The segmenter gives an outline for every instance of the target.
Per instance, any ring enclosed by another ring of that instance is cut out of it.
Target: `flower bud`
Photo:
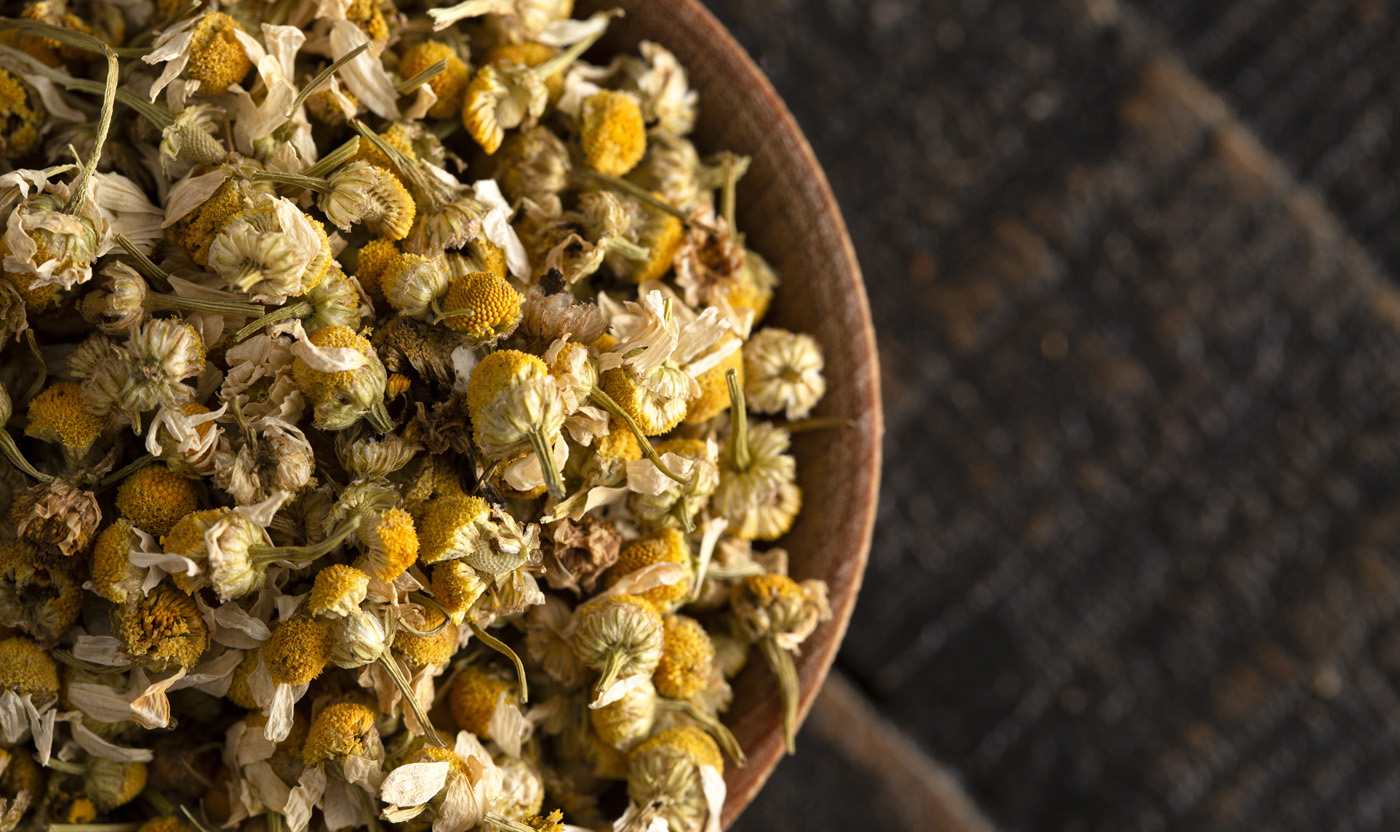
[[[11,508],[17,537],[38,547],[42,550],[67,557],[85,553],[101,519],[101,510],[93,493],[78,488],[60,478],[32,486],[16,498]]]

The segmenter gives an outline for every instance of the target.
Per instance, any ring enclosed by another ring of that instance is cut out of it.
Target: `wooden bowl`
[[[764,75],[732,36],[697,0],[579,0],[577,17],[604,8],[623,7],[626,16],[613,22],[597,54],[618,50],[633,51],[641,40],[653,40],[675,53],[689,71],[691,83],[700,95],[700,115],[694,140],[702,155],[726,149],[752,156],[752,164],[737,192],[737,218],[750,246],[769,260],[783,280],[766,323],[813,334],[824,348],[828,391],[815,415],[852,418],[855,426],[798,435],[794,444],[805,505],[793,531],[778,543],[789,551],[793,578],[823,578],[829,585],[833,618],[809,637],[797,662],[802,690],[800,713],[804,717],[832,664],[852,612],[866,562],[877,500],[882,426],[875,341],[861,275],[842,216],[819,164],[797,124]],[[728,796],[722,821],[726,829],[756,794],[783,755],[780,706],[776,684],[757,651],[736,681],[734,702],[726,720],[749,757],[747,767],[727,770]]]

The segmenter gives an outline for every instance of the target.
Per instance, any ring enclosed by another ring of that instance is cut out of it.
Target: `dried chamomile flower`
[[[441,261],[414,254],[405,253],[397,256],[387,264],[378,281],[380,291],[393,308],[410,317],[425,317],[433,304],[447,292],[449,285],[448,276]]]
[[[331,619],[344,617],[359,609],[367,595],[370,575],[355,567],[339,564],[324,566],[317,574],[307,604],[306,610],[313,616]]]
[[[634,492],[629,499],[629,506],[636,518],[649,527],[680,528],[690,532],[694,527],[694,519],[705,507],[719,482],[719,472],[716,462],[716,451],[713,442],[687,439],[671,439],[656,445],[656,451],[669,470],[675,473],[675,477],[665,476],[651,460],[628,467],[628,487]]]
[[[142,585],[146,576],[146,570],[133,564],[131,560],[131,553],[139,550],[141,541],[128,519],[120,518],[100,532],[93,546],[91,573],[92,588],[100,596],[116,604],[122,604],[142,593]]]
[[[297,493],[310,482],[315,463],[313,450],[305,435],[300,429],[275,419],[268,419],[248,424],[251,429],[240,438],[232,438],[226,433],[221,448],[214,454],[212,478],[214,485],[228,493],[240,505],[252,505],[267,499],[278,492]]]
[[[513,675],[490,666],[470,665],[456,676],[449,698],[450,711],[459,728],[469,731],[483,740],[492,739],[492,724],[498,708],[505,706],[519,706],[516,680]]]
[[[136,271],[120,261],[114,261],[103,269],[103,286],[88,292],[81,302],[80,311],[84,319],[109,335],[124,335],[133,326],[141,321],[147,313],[148,288],[144,279]]]
[[[656,720],[657,708],[657,689],[651,680],[646,680],[632,688],[621,698],[609,704],[590,710],[590,716],[594,730],[601,741],[620,751],[628,751],[650,735]]]
[[[91,757],[84,765],[51,758],[47,766],[62,772],[83,777],[82,791],[100,811],[110,811],[133,801],[146,787],[148,772],[146,764],[142,762],[129,762],[113,760],[102,757]]]
[[[352,756],[376,760],[383,757],[383,749],[376,723],[376,712],[363,705],[355,702],[340,702],[325,706],[312,721],[301,752],[304,765],[313,766],[328,763],[342,763]]]
[[[354,274],[364,292],[377,304],[386,301],[382,288],[382,277],[391,263],[402,253],[394,241],[379,237],[367,242],[358,250]]]
[[[352,161],[329,176],[319,190],[318,205],[332,223],[345,232],[362,223],[370,233],[388,240],[397,241],[407,236],[416,217],[417,205],[399,178],[387,169],[362,161]]]
[[[50,182],[47,186],[57,190],[33,194],[25,198],[13,210],[6,224],[4,241],[7,251],[3,260],[5,273],[28,303],[31,294],[50,286],[65,290],[91,279],[93,264],[99,253],[102,230],[108,225],[90,194],[74,203],[71,197],[80,195],[61,183]],[[42,309],[55,299],[50,294],[47,298],[35,296],[34,309]]]
[[[286,304],[247,324],[234,335],[234,341],[242,341],[270,324],[291,319],[301,320],[304,331],[309,332],[332,326],[357,328],[366,311],[360,293],[354,284],[339,267],[332,265],[325,277],[301,297],[292,299]]]
[[[34,545],[44,552],[66,557],[85,554],[101,520],[101,510],[93,493],[79,488],[60,478],[32,486],[16,497],[11,507],[16,537]]]
[[[552,448],[559,440],[565,414],[562,397],[555,380],[542,360],[535,356],[514,350],[501,350],[486,357],[475,367],[469,380],[467,398],[477,446],[488,459],[508,459],[533,450],[541,465],[548,490],[556,497],[563,498],[563,485]]]
[[[684,420],[686,424],[702,424],[729,409],[732,402],[727,380],[727,374],[730,369],[735,370],[741,389],[744,384],[744,352],[736,349],[720,361],[717,365],[698,376],[696,380],[700,390],[700,394],[689,402],[687,414]]]
[[[131,329],[124,350],[105,363],[105,369],[127,377],[115,403],[116,407],[132,417],[133,427],[140,433],[137,415],[161,405],[176,407],[191,399],[195,391],[179,382],[203,372],[207,351],[199,332],[189,323],[173,319],[150,319]],[[92,381],[96,381],[100,375],[94,375]]]
[[[210,11],[178,24],[162,32],[155,42],[152,51],[141,59],[150,64],[166,63],[161,75],[151,89],[151,100],[176,77],[183,77],[198,84],[196,90],[207,95],[225,92],[230,85],[240,82],[252,68],[252,63],[238,36],[244,33],[243,27],[229,15],[216,11]]]
[[[545,788],[542,776],[535,763],[526,758],[508,754],[498,756],[496,763],[502,779],[501,793],[493,805],[494,813],[505,819],[524,825],[524,829],[534,829],[529,824],[529,819],[537,816],[543,806]]]
[[[38,147],[41,135],[40,131],[46,115],[37,96],[31,96],[29,89],[17,77],[7,70],[0,69],[0,155],[7,159],[16,160],[28,155]]]
[[[167,534],[179,519],[198,509],[198,494],[194,482],[176,473],[164,465],[147,465],[127,476],[118,488],[116,499],[118,511],[140,529],[158,537]]]
[[[619,92],[604,90],[591,95],[583,104],[581,112],[581,139],[585,163],[591,168],[606,175],[622,176],[628,173],[640,162],[646,151],[646,127],[640,106],[632,96]]]
[[[196,104],[187,107],[177,114],[169,125],[163,128],[159,151],[162,170],[173,179],[195,165],[214,165],[222,162],[228,157],[228,151],[220,140],[213,135],[220,129],[220,109],[208,104]]]
[[[824,582],[813,580],[800,584],[781,573],[745,577],[731,589],[731,603],[734,619],[740,631],[759,646],[778,680],[784,704],[784,730],[789,754],[794,750],[799,683],[792,655],[821,622],[831,617]]]
[[[7,625],[24,631],[49,643],[61,638],[76,621],[83,605],[82,581],[73,563],[67,559],[45,566],[47,559],[38,548],[21,540],[0,544],[0,619]]]
[[[271,198],[236,214],[213,239],[208,250],[209,267],[225,280],[230,289],[250,295],[255,301],[280,304],[290,296],[305,294],[326,276],[332,257],[328,239],[320,222],[310,218],[286,198]]]
[[[359,434],[353,429],[337,432],[335,440],[337,456],[348,473],[356,480],[370,480],[385,477],[405,467],[422,449],[420,445],[397,433],[390,433],[379,436]]]
[[[317,330],[297,346],[310,345],[316,349],[305,348],[297,351],[292,370],[296,385],[314,408],[314,425],[321,430],[342,430],[364,417],[380,432],[387,432],[392,427],[383,399],[387,375],[370,342],[347,327],[333,326]]]
[[[435,600],[451,618],[454,624],[462,624],[470,610],[489,588],[489,581],[463,559],[439,562],[432,567],[431,590]]]
[[[514,203],[526,198],[540,205],[565,190],[570,185],[571,162],[568,148],[554,132],[541,124],[511,134],[505,138],[496,157],[495,176],[503,192]]]
[[[794,333],[770,326],[756,333],[743,347],[744,367],[744,388],[749,406],[759,413],[784,413],[789,420],[805,418],[824,394],[826,387],[822,372],[824,364],[821,348],[810,335]]]
[[[395,633],[391,646],[395,653],[400,656],[412,667],[417,668],[440,665],[447,661],[455,651],[458,635],[457,627],[441,612],[427,607],[423,617],[428,635],[419,635],[403,627]]]
[[[504,278],[485,272],[476,272],[453,280],[441,302],[442,321],[447,327],[462,333],[474,344],[487,344],[509,335],[520,322],[522,297]]]
[[[196,665],[209,644],[209,633],[194,598],[174,587],[162,584],[144,596],[134,596],[114,612],[114,631],[127,654],[157,668],[172,666],[190,669]]]
[[[413,519],[403,508],[394,507],[384,511],[360,533],[366,552],[357,562],[357,566],[376,580],[389,582],[401,575],[414,563],[420,553],[420,543]]]
[[[315,619],[303,617],[295,617],[279,623],[272,631],[271,636],[262,646],[262,659],[275,683],[295,686],[308,683],[319,676],[330,662],[333,642],[332,631],[328,624]]]
[[[467,87],[469,72],[468,68],[452,47],[442,41],[425,40],[409,48],[401,57],[398,69],[399,73],[406,81],[440,61],[446,61],[446,69],[429,80],[428,84],[438,99],[428,111],[428,116],[437,119],[447,119],[457,114]]]
[[[715,658],[715,648],[707,632],[695,619],[674,614],[665,616],[663,620],[665,647],[653,678],[658,693],[669,698],[687,700],[695,696],[709,683],[711,671]]]
[[[48,442],[60,444],[71,459],[77,459],[85,455],[106,426],[106,420],[91,413],[87,408],[79,385],[71,382],[60,382],[50,386],[31,400],[28,409],[29,423],[25,431],[26,435]]]
[[[56,701],[59,691],[59,677],[56,663],[34,640],[23,636],[13,636],[0,641],[0,689],[22,696],[30,696],[37,706]]]
[[[594,705],[607,704],[623,692],[615,689],[625,680],[635,677],[650,677],[658,664],[664,645],[664,632],[660,615],[652,604],[643,598],[631,595],[618,595],[604,601],[587,603],[577,610],[575,618],[574,643],[580,659],[586,666],[601,671],[594,689]]]
[[[690,550],[683,533],[673,528],[667,528],[650,537],[640,538],[630,542],[620,550],[617,561],[607,574],[608,587],[615,585],[620,579],[641,569],[663,563],[676,564],[684,574],[680,580],[660,585],[636,594],[661,612],[673,612],[681,606],[688,597],[693,581],[693,569]]]
[[[652,737],[632,751],[628,758],[628,794],[633,804],[615,829],[628,832],[652,829],[653,818],[675,832],[700,832],[717,819],[724,802],[723,760],[715,742],[701,730],[693,727],[682,727],[664,731]]]
[[[619,555],[621,536],[614,526],[592,517],[584,517],[580,522],[564,519],[551,524],[550,531],[545,537],[545,580],[556,590],[571,590],[576,594],[593,591],[599,575],[615,563]],[[623,431],[599,439],[595,444],[601,445],[613,435],[627,436],[635,448],[635,440],[630,433]],[[639,449],[634,459],[640,459]]]
[[[661,279],[671,270],[675,254],[685,237],[685,226],[678,217],[636,200],[621,201],[629,208],[628,240],[646,253],[641,257],[633,250],[614,244],[606,254],[605,261],[609,268],[620,277],[633,283],[640,284]]]

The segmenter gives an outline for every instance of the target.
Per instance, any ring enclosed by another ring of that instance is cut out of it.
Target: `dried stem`
[[[319,73],[304,87],[300,91],[284,117],[291,119],[305,101],[308,96],[328,80],[335,72],[369,48],[370,44],[366,42],[356,47],[331,63],[331,64]]]
[[[397,660],[387,651],[379,657],[378,661],[400,693],[413,713],[424,733],[433,744],[441,748],[446,748],[447,744],[433,727],[422,704],[412,690],[398,665]]]
[[[486,646],[508,658],[514,665],[518,680],[520,702],[523,704],[528,702],[528,685],[525,668],[521,659],[510,647],[473,621],[468,620],[468,624],[473,634]]]
[[[731,463],[738,472],[747,472],[752,464],[752,458],[747,439],[747,416],[745,398],[737,378],[737,371],[733,368],[726,370],[726,379],[731,400]]]
[[[407,95],[445,71],[447,67],[447,60],[443,59],[433,64],[412,76],[396,84],[396,90],[401,96]]]

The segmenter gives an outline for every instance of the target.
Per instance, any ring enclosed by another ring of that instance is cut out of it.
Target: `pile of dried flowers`
[[[789,579],[783,550],[754,548],[789,531],[802,502],[789,440],[824,392],[821,351],[811,336],[755,326],[769,306],[777,276],[734,228],[734,191],[748,160],[726,153],[703,159],[689,140],[698,102],[676,57],[654,42],[599,66],[583,60],[616,12],[571,20],[572,0],[471,0],[427,11],[380,0],[240,0],[215,7],[169,0],[34,0],[0,23],[0,238],[1,492],[8,507],[0,525],[0,832],[20,827],[75,832],[354,829],[521,829],[718,830],[725,756],[743,758],[723,723],[733,677],[754,645],[777,674],[790,746],[797,687],[792,655],[828,612],[823,583]]]

